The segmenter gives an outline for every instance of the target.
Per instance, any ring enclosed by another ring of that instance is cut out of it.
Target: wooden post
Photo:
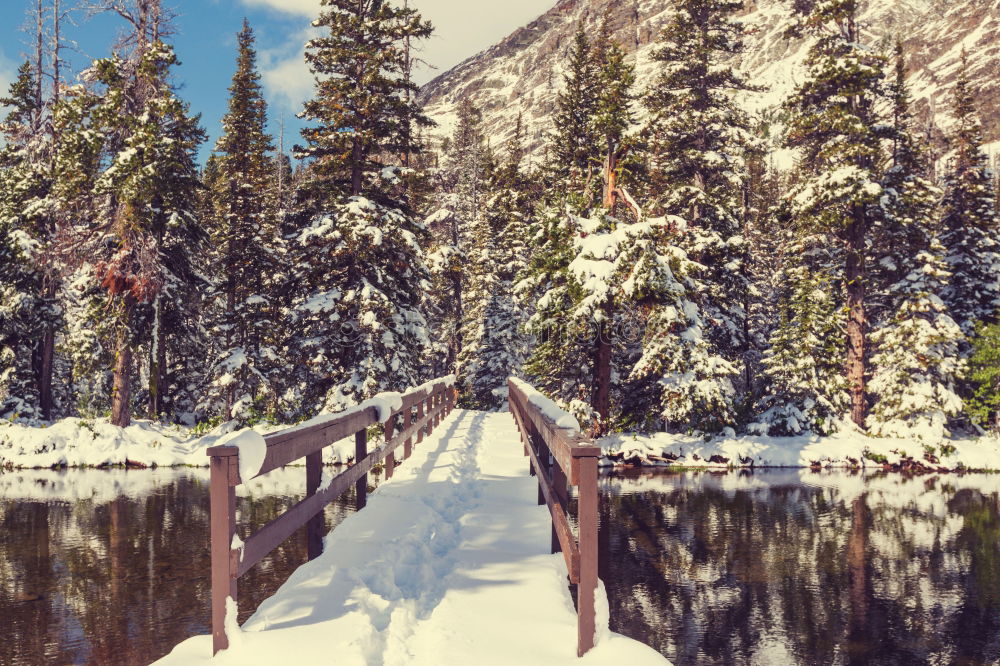
[[[367,430],[360,430],[355,435],[355,464],[359,464],[368,456],[367,443]],[[359,478],[355,483],[356,497],[356,510],[359,511],[366,506],[368,473],[366,473]]]
[[[396,415],[394,412],[384,424],[384,435],[386,444],[389,448],[385,460],[385,479],[387,480],[392,478],[394,472],[395,460],[394,448],[391,442],[395,431],[394,427]]]
[[[404,414],[402,427],[404,430],[409,428],[412,422],[412,413],[413,411],[412,406],[409,405],[404,407]],[[412,437],[408,437],[404,443],[404,460],[407,460],[411,456],[412,450]]]
[[[212,456],[210,462],[210,538],[211,558],[213,655],[229,647],[225,624],[227,609],[227,600],[231,598],[237,604],[237,573],[233,568],[234,557],[232,549],[233,539],[236,533],[236,505],[235,480],[238,475],[238,454],[225,456]]]
[[[418,422],[424,418],[425,412],[424,405],[427,399],[423,399],[417,403],[417,418]],[[416,443],[418,444],[422,442],[424,437],[424,431],[426,426],[418,428]]]
[[[594,646],[596,625],[595,604],[598,576],[598,492],[597,485],[598,471],[597,458],[593,457],[578,458],[579,470],[579,514],[580,581],[577,589],[578,595],[578,656],[582,656]]]
[[[568,491],[567,478],[565,472],[557,462],[551,466],[551,476],[553,487],[556,493],[563,505],[568,507]],[[551,544],[551,553],[558,553],[562,551],[554,521],[552,525]]]
[[[320,556],[323,551],[322,534],[325,514],[321,511],[307,521],[307,556],[310,561]],[[319,451],[306,456],[306,496],[308,497],[316,494],[320,487],[322,475],[322,452]]]

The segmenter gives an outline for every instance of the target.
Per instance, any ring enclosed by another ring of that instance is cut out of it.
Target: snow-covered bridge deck
[[[298,569],[272,598],[263,603],[241,630],[228,627],[232,647],[218,654],[213,663],[229,664],[331,663],[352,665],[529,664],[665,664],[664,658],[645,645],[607,631],[607,605],[602,587],[598,595],[598,644],[581,659],[576,658],[577,624],[562,555],[550,555],[551,523],[546,506],[537,506],[537,482],[527,474],[528,465],[512,415],[456,410],[369,499],[366,509],[349,517],[326,537],[324,555]],[[159,663],[186,665],[211,659],[212,637],[200,635],[183,643]]]

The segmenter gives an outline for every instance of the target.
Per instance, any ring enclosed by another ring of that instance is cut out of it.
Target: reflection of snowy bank
[[[188,468],[178,469],[158,468],[149,470],[101,469],[72,469],[66,470],[34,469],[0,472],[0,500],[63,502],[90,501],[105,503],[118,498],[140,499],[160,492],[183,476],[206,484],[206,495],[210,471],[206,468]],[[306,484],[305,467],[286,467],[271,472],[235,488],[239,497],[255,497],[276,496],[291,497],[304,496]]]
[[[956,440],[929,445],[913,440],[868,437],[857,433],[843,433],[824,437],[809,435],[787,437],[755,436],[704,438],[663,433],[649,435],[637,434],[612,435],[601,440],[602,450],[617,461],[638,462],[642,464],[724,468],[731,467],[851,467],[858,466],[881,469],[883,460],[889,464],[897,464],[907,457],[932,467],[1000,470],[1000,441],[992,437]],[[606,465],[613,462],[605,458]]]
[[[994,495],[1000,498],[1000,475],[968,473],[930,474],[910,477],[904,475],[867,471],[850,472],[842,470],[768,469],[754,472],[749,470],[723,471],[688,471],[673,473],[633,470],[600,477],[601,493],[617,495],[651,492],[667,493],[679,490],[699,492],[706,490],[721,492],[731,497],[737,493],[745,493],[754,499],[766,500],[775,494],[791,502],[798,502],[803,494],[813,494],[818,489],[832,500],[849,503],[864,495],[869,501],[932,516],[945,517],[948,513],[948,502],[962,491],[974,491],[987,496]]]

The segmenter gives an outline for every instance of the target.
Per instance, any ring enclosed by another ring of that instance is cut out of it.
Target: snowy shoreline
[[[611,435],[599,441],[605,456],[601,461],[604,466],[624,467],[631,466],[689,468],[871,468],[892,471],[941,472],[960,471],[1000,471],[1000,440],[994,437],[948,440],[931,444],[915,440],[870,437],[859,432],[844,432],[827,436],[806,435],[783,437],[749,435],[716,437],[709,439],[669,433]]]
[[[914,440],[870,437],[853,431],[827,436],[804,435],[788,437],[746,435],[709,438],[667,433],[640,434],[636,433],[614,434],[598,441],[605,455],[601,461],[602,467],[749,468],[871,468],[895,471],[1000,471],[1000,439],[993,437],[959,439],[927,444]],[[41,427],[0,421],[0,470],[121,467],[140,468],[173,467],[208,467],[207,449],[235,431],[233,424],[224,424],[202,435],[192,435],[192,429],[141,420],[126,428],[115,427],[106,421],[69,418]],[[324,450],[325,464],[344,463],[353,453],[353,440],[343,440]],[[267,424],[251,429],[263,435],[281,430],[285,427]]]

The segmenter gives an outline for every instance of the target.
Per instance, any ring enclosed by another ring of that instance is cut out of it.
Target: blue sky
[[[309,21],[318,13],[320,0],[163,0],[179,14],[173,42],[182,64],[176,74],[181,94],[202,117],[202,123],[211,136],[203,151],[203,159],[218,136],[221,118],[226,109],[227,91],[235,64],[235,36],[244,17],[249,18],[257,34],[261,68],[269,103],[272,130],[276,135],[280,117],[285,119],[287,147],[298,141],[299,122],[294,116],[311,91],[311,78],[301,61],[302,45],[309,34]],[[436,35],[424,45],[422,57],[437,68],[418,72],[420,84],[489,46],[552,7],[555,0],[505,0],[502,4],[487,0],[410,0],[437,28]],[[35,0],[0,0],[0,84],[5,89],[28,48],[28,35],[20,29],[27,23],[26,10]],[[74,72],[94,58],[107,55],[116,34],[123,29],[123,22],[112,14],[88,19],[80,12],[73,15],[76,25],[63,28],[68,38],[78,43],[78,53],[71,54]],[[63,0],[64,5],[71,5],[73,0]]]

